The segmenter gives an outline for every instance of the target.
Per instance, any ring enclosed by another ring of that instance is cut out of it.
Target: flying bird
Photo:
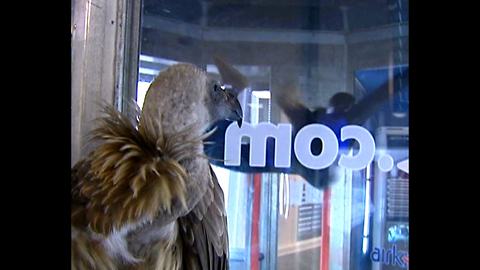
[[[223,88],[221,83],[193,64],[181,63],[172,66],[160,73],[150,85],[142,109],[136,108],[135,116],[129,117],[108,104],[104,106],[105,117],[98,119],[98,126],[90,134],[90,139],[102,143],[76,163],[71,170],[71,269],[210,269],[229,269],[227,222],[223,192],[204,152],[204,140],[216,130],[206,131],[212,124],[223,119],[242,123],[242,109],[235,95]]]

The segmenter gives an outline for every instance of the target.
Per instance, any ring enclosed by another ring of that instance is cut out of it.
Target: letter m
[[[250,138],[250,148],[249,165],[253,167],[265,167],[266,163],[266,143],[268,137],[273,137],[275,140],[275,152],[274,167],[290,167],[291,161],[291,124],[278,124],[278,126],[273,124],[264,122],[254,126],[248,123],[244,123],[240,129],[236,123],[230,124],[225,133],[224,162],[225,166],[239,166],[241,161],[241,140],[244,135]]]

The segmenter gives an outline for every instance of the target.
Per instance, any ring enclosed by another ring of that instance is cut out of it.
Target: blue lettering
[[[398,263],[398,265],[403,266],[404,263],[402,257],[403,259],[404,253],[399,251],[397,255],[396,245],[393,245],[392,249],[393,249],[392,265],[394,265]]]
[[[377,262],[381,261],[380,260],[380,249],[378,248],[374,248],[374,249],[371,254],[370,256],[372,261]]]
[[[390,256],[388,255],[391,255],[392,251],[393,250],[387,250],[386,255],[386,257],[384,263],[387,265],[389,265],[390,261]]]
[[[408,264],[403,260],[403,257],[408,256],[408,252],[402,251],[398,251],[396,245],[392,245],[392,248],[390,249],[379,248],[375,247],[372,252],[371,251],[370,257],[373,262],[377,262],[389,265],[391,264],[393,266],[398,265],[403,268],[407,268]]]

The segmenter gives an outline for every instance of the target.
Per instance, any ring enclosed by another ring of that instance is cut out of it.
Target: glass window
[[[243,1],[237,0],[144,0],[141,15],[136,101],[141,107],[148,87],[158,73],[177,63],[186,62],[194,64],[220,79],[219,71],[211,57],[217,54],[248,79],[249,85],[237,95],[244,111],[244,122],[254,126],[263,123],[292,125],[291,144],[279,146],[291,149],[290,167],[275,167],[275,146],[280,140],[269,137],[266,144],[266,166],[249,165],[249,154],[258,154],[256,149],[249,149],[253,139],[243,136],[241,146],[241,166],[228,166],[218,161],[211,161],[224,192],[228,218],[231,269],[280,269],[321,269],[384,270],[408,268],[409,233],[409,6],[409,0],[310,1],[276,0]],[[224,148],[225,130],[229,123],[223,122],[214,140]]]

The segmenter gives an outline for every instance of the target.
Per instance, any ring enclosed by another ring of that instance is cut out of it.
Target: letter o
[[[336,159],[338,152],[338,142],[335,133],[327,126],[320,124],[310,124],[300,129],[296,136],[294,143],[294,152],[299,162],[304,166],[308,168],[317,170],[329,167]],[[322,142],[322,152],[318,155],[312,154],[310,146],[312,142],[315,138],[319,138]]]

